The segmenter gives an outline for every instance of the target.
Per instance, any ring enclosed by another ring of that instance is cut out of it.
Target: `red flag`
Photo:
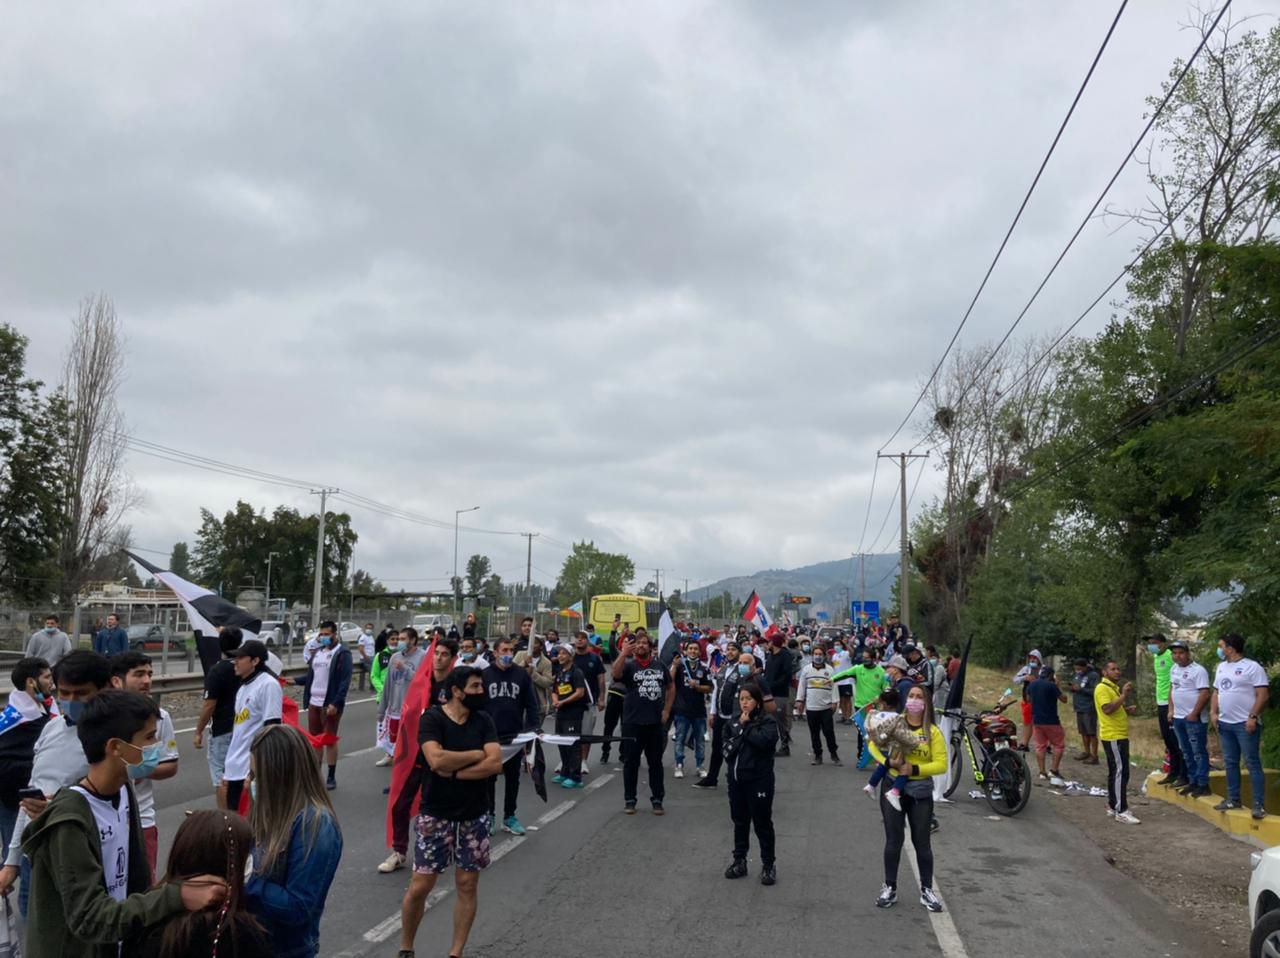
[[[386,817],[386,841],[389,848],[393,843],[393,811],[395,800],[407,783],[417,758],[419,747],[417,742],[419,721],[423,712],[431,706],[433,694],[433,678],[436,642],[433,638],[424,663],[415,675],[406,693],[398,730],[392,768],[392,778]],[[409,813],[411,819],[416,816],[421,796],[421,790],[416,788]]]

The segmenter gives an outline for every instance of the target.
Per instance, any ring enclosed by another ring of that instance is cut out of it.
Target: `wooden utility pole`
[[[910,629],[910,605],[908,563],[910,551],[907,507],[906,470],[908,461],[917,458],[928,458],[928,453],[908,453],[894,454],[877,453],[877,458],[897,459],[900,467],[900,552],[899,615],[900,621]]]

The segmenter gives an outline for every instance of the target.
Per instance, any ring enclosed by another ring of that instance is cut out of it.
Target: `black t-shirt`
[[[1061,724],[1058,711],[1060,690],[1055,682],[1044,679],[1039,679],[1033,682],[1025,683],[1027,696],[1032,704],[1033,725],[1053,726]]]
[[[607,672],[601,656],[589,652],[582,655],[575,655],[574,665],[582,674],[587,687],[589,701],[594,704],[599,700],[599,677]]]
[[[706,698],[703,692],[696,690],[693,686],[707,686],[711,685],[709,669],[699,662],[690,667],[688,659],[681,657],[675,664],[676,678],[676,692],[673,707],[673,713],[690,718],[705,718],[707,714],[706,709]]]
[[[454,821],[474,820],[486,814],[488,809],[488,780],[459,780],[449,776],[441,776],[432,771],[424,778],[422,808],[425,814]],[[493,719],[484,711],[471,711],[466,722],[460,725],[444,713],[443,707],[435,706],[423,713],[419,725],[419,748],[428,741],[436,741],[446,751],[482,750],[486,744],[499,742]]]
[[[666,692],[671,675],[655,657],[643,668],[634,657],[625,662],[622,680],[626,690],[624,700],[622,721],[624,725],[661,725]]]
[[[553,690],[562,701],[579,689],[587,689],[587,684],[581,670],[571,665],[567,671],[563,670],[557,673],[554,678]],[[567,705],[561,705],[557,710],[557,714],[572,715],[582,715],[591,702],[588,694]]]
[[[224,658],[213,666],[206,675],[204,699],[217,701],[212,715],[210,732],[211,736],[230,734],[233,730],[235,714],[235,701],[240,682],[234,671],[233,662]]]

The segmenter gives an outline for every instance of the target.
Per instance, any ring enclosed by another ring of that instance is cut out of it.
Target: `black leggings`
[[[900,797],[901,811],[895,810],[888,802],[885,796],[888,787],[886,782],[880,793],[880,803],[886,838],[884,853],[885,884],[896,888],[900,860],[905,838],[906,827],[909,822],[911,837],[919,867],[921,887],[932,888],[933,858],[930,829],[934,806],[933,798],[913,798],[905,793]]]
[[[722,718],[717,715],[713,721],[710,760],[707,777],[702,781],[713,786],[718,782],[718,775],[724,762],[723,751],[723,731],[726,723],[732,720]]]
[[[563,745],[559,746],[561,768],[560,773],[565,780],[581,781],[582,775],[581,771],[582,757],[582,748],[578,742],[567,746]],[[554,730],[556,735],[580,735],[581,731],[583,712],[558,712],[555,716]]]
[[[1169,756],[1169,776],[1174,779],[1187,778],[1187,772],[1177,737],[1173,729],[1168,705],[1159,705],[1157,709],[1159,730]]]
[[[633,740],[629,742],[624,764],[623,780],[624,786],[624,803],[633,804],[637,801],[638,778],[640,762],[643,755],[648,767],[650,798],[653,803],[661,803],[665,798],[662,760],[667,737],[663,725],[631,725],[623,724],[622,735]]]
[[[522,750],[503,764],[502,775],[505,781],[504,792],[504,803],[503,820],[515,816],[517,808],[521,770],[524,759],[524,754]],[[496,784],[499,776],[495,775],[488,779],[488,791],[489,813],[495,816],[496,808]]]
[[[761,862],[767,868],[775,863],[775,831],[772,819],[772,806],[774,795],[774,778],[771,771],[766,777],[744,781],[737,781],[731,775],[727,783],[731,816],[734,827],[734,843],[733,856],[735,860],[746,860],[750,843],[750,831],[753,826],[760,846]]]

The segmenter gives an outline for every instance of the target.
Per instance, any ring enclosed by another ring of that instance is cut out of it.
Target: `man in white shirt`
[[[260,640],[247,640],[231,653],[234,670],[241,683],[236,696],[234,725],[224,767],[224,784],[228,809],[238,810],[245,783],[250,769],[250,747],[258,731],[265,726],[281,723],[283,695],[279,680],[267,667],[267,648]]]
[[[1188,784],[1179,789],[1180,794],[1198,797],[1211,794],[1208,784],[1209,765],[1207,747],[1207,727],[1211,689],[1208,673],[1204,667],[1192,660],[1188,647],[1182,640],[1175,640],[1168,645],[1174,662],[1170,672],[1170,712],[1173,728],[1186,764]]]
[[[854,698],[855,680],[851,677],[840,680],[836,684],[836,690],[838,697],[838,705],[841,715],[840,724],[853,724]],[[847,671],[853,666],[852,657],[845,645],[841,644],[836,646],[833,653],[832,668],[833,674]]]
[[[1239,767],[1242,754],[1249,770],[1253,801],[1252,817],[1260,820],[1266,816],[1264,804],[1265,784],[1260,756],[1261,725],[1260,718],[1269,698],[1269,682],[1265,670],[1256,662],[1244,657],[1244,638],[1232,633],[1220,637],[1218,645],[1219,664],[1215,676],[1211,708],[1211,722],[1218,728],[1226,772],[1228,796],[1214,808],[1222,812],[1241,808],[1241,777]]]
[[[823,765],[823,757],[821,737],[825,737],[832,765],[840,766],[834,730],[834,713],[839,700],[839,695],[832,677],[834,673],[820,645],[811,647],[810,660],[802,668],[799,678],[796,703],[798,715],[805,715],[809,730],[813,755],[811,765]]]
[[[153,782],[171,778],[178,773],[179,754],[173,722],[167,710],[160,708],[155,746],[147,746],[140,763],[129,767],[129,778],[134,782],[134,790],[149,866],[154,877],[158,854],[158,835]],[[113,687],[150,696],[153,673],[151,658],[142,652],[130,650],[110,658]]]

